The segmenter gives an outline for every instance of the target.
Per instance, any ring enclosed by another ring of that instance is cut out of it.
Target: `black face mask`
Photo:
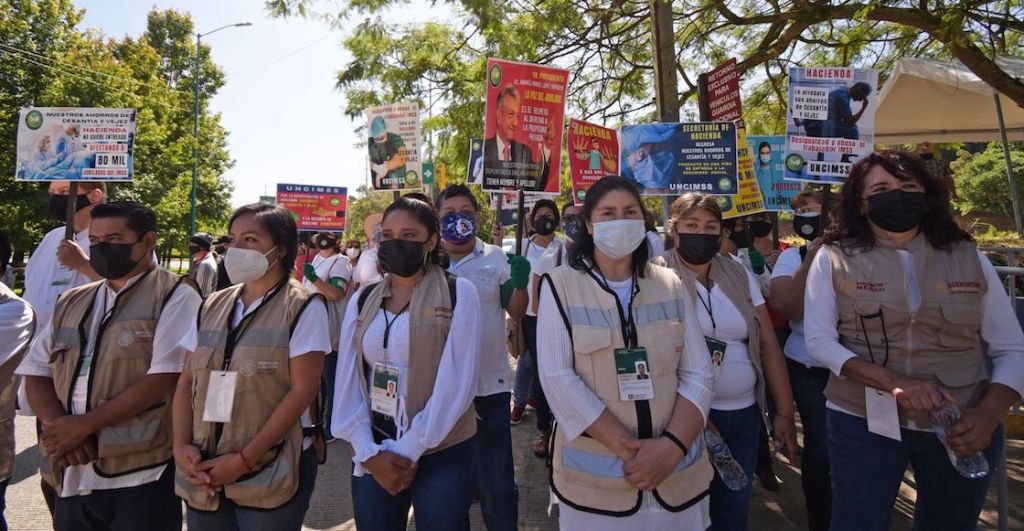
[[[51,217],[61,222],[66,222],[69,195],[65,194],[64,195],[50,194],[48,205]],[[77,195],[75,210],[76,212],[88,207],[91,203],[87,195],[82,195]]]
[[[137,242],[131,243],[104,243],[90,245],[90,264],[99,275],[107,279],[114,280],[121,279],[130,273],[137,266],[138,260],[131,259],[132,249]]]
[[[546,216],[543,216],[534,218],[532,225],[534,232],[542,236],[547,236],[553,234],[557,228],[557,224],[554,219]]]
[[[424,248],[425,242],[393,239],[379,242],[378,258],[383,269],[388,272],[403,277],[412,277],[424,267]]]
[[[202,250],[199,246],[189,246],[189,254],[193,256],[197,254]]]
[[[214,247],[214,250],[216,254],[220,255],[224,255],[226,251],[226,247],[221,247],[217,246],[219,247]]]
[[[728,238],[736,245],[737,248],[746,248],[750,246],[750,239],[746,231],[737,231],[733,230]]]
[[[923,160],[930,160],[934,159],[934,154],[932,153],[924,153],[919,156]]]
[[[805,214],[798,214],[794,215],[793,223],[794,233],[807,241],[811,241],[817,238],[821,233],[821,215],[818,213],[809,213]]]
[[[677,250],[680,256],[684,260],[688,263],[696,265],[702,265],[710,261],[719,252],[721,244],[721,236],[717,234],[677,234]]]
[[[767,237],[771,233],[772,227],[771,223],[767,221],[754,220],[746,222],[746,231],[754,237],[759,238]]]
[[[329,239],[323,238],[316,242],[317,247],[320,249],[333,249],[336,245],[336,240]]]
[[[929,210],[926,197],[924,193],[896,189],[872,195],[868,198],[867,217],[877,226],[887,231],[895,233],[902,233],[907,232],[919,226]]]

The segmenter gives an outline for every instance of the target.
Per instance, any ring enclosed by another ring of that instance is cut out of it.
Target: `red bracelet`
[[[794,422],[796,422],[795,421],[794,417],[779,413],[776,413],[775,416],[778,417]]]
[[[246,467],[248,471],[254,470],[252,465],[246,457],[242,449],[240,449],[236,450],[236,452],[240,457]]]

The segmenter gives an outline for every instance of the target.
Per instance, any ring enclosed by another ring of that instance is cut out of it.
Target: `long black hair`
[[[439,230],[439,220],[433,207],[428,203],[415,197],[403,196],[393,201],[385,210],[383,219],[387,219],[390,214],[395,211],[405,211],[409,213],[421,224],[427,229],[427,240],[432,236],[438,236],[435,247],[425,255],[428,263],[438,265],[442,264],[442,257]]]
[[[872,153],[854,165],[840,195],[838,204],[831,212],[831,223],[822,240],[827,244],[836,244],[847,254],[871,250],[876,242],[870,227],[863,205],[866,175],[876,166],[880,166],[900,181],[914,181],[923,184],[928,210],[920,225],[920,229],[930,245],[941,250],[947,250],[960,241],[972,241],[971,236],[957,225],[950,210],[950,199],[951,191],[945,183],[931,174],[919,159],[903,151],[887,150]]]
[[[608,176],[594,183],[587,192],[584,202],[582,214],[583,220],[590,221],[598,203],[608,193],[621,190],[629,193],[636,199],[645,220],[648,216],[639,192],[632,182],[619,176]],[[595,244],[593,238],[584,224],[585,230],[581,231],[574,247],[569,254],[569,264],[573,269],[586,270],[593,269]],[[642,278],[646,269],[650,251],[646,239],[632,252],[632,270],[635,275]]]
[[[294,266],[298,253],[298,235],[294,217],[284,208],[266,203],[254,203],[237,208],[229,219],[229,229],[236,219],[243,215],[253,214],[257,222],[271,237],[274,244],[279,247],[284,247],[285,255],[279,262],[280,267],[288,276]]]

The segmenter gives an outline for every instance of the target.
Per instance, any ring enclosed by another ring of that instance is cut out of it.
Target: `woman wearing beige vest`
[[[715,376],[714,397],[709,415],[709,424],[716,429],[748,477],[752,478],[758,459],[758,446],[762,420],[767,425],[766,388],[771,390],[777,410],[772,424],[775,442],[785,447],[792,463],[796,458],[796,436],[793,401],[784,358],[775,336],[758,281],[740,263],[719,254],[722,238],[722,212],[714,196],[691,193],[677,198],[671,206],[671,229],[676,246],[662,255],[669,267],[677,273],[688,291],[697,299],[696,311],[701,330],[708,344]],[[738,491],[730,490],[716,473],[711,489],[711,530],[746,530],[753,487],[751,481]]]
[[[234,286],[211,295],[202,306],[197,325],[197,348],[185,362],[174,399],[174,457],[177,468],[176,492],[187,504],[187,522],[189,530],[300,530],[316,480],[317,455],[313,447],[315,431],[309,411],[318,391],[325,353],[331,350],[327,330],[327,314],[323,299],[302,287],[289,273],[297,252],[297,231],[291,215],[281,207],[260,203],[238,208],[229,222],[230,244],[224,262]]]
[[[476,432],[476,416],[472,405],[476,389],[477,358],[480,346],[480,303],[472,282],[449,276],[439,264],[439,221],[431,206],[415,198],[401,197],[385,210],[378,258],[387,273],[380,282],[364,286],[351,297],[342,326],[332,434],[353,444],[352,498],[357,529],[368,531],[405,531],[410,505],[414,508],[417,529],[444,531],[460,529],[467,525],[472,482],[470,439]]]
[[[917,490],[914,529],[974,530],[990,483],[977,454],[981,452],[990,467],[996,465],[1003,438],[1002,419],[1024,390],[1024,338],[997,273],[950,216],[949,189],[926,170],[916,158],[902,152],[880,152],[855,164],[844,188],[821,251],[814,258],[807,278],[804,319],[806,342],[810,354],[833,372],[827,387],[829,453],[833,491],[831,530],[885,530],[908,463],[912,465]],[[949,452],[938,437],[944,432]]]
[[[620,177],[609,177],[596,182],[587,193],[581,218],[587,228],[581,232],[567,262],[542,277],[538,321],[538,370],[557,423],[552,436],[552,491],[559,501],[559,522],[561,530],[702,530],[708,527],[708,487],[713,475],[700,434],[705,424],[713,384],[708,353],[697,323],[692,299],[673,272],[648,262],[643,205],[634,184]]]

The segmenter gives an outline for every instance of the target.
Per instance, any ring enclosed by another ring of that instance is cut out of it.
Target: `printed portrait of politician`
[[[521,98],[517,89],[511,85],[505,85],[496,96],[495,120],[496,132],[494,136],[484,139],[484,174],[488,177],[489,170],[507,168],[514,172],[510,175],[536,179],[536,185],[527,190],[540,191],[545,189],[550,171],[551,144],[554,137],[554,131],[549,127],[545,134],[546,145],[540,144],[542,159],[539,163],[534,160],[532,148],[517,139],[520,119]],[[511,176],[506,172],[501,172],[500,177]],[[525,169],[525,175],[521,172]]]
[[[397,134],[388,132],[386,120],[381,116],[376,116],[371,122],[370,128],[371,134],[368,144],[370,167],[375,189],[401,189],[404,181],[406,171],[407,149],[401,137]]]

